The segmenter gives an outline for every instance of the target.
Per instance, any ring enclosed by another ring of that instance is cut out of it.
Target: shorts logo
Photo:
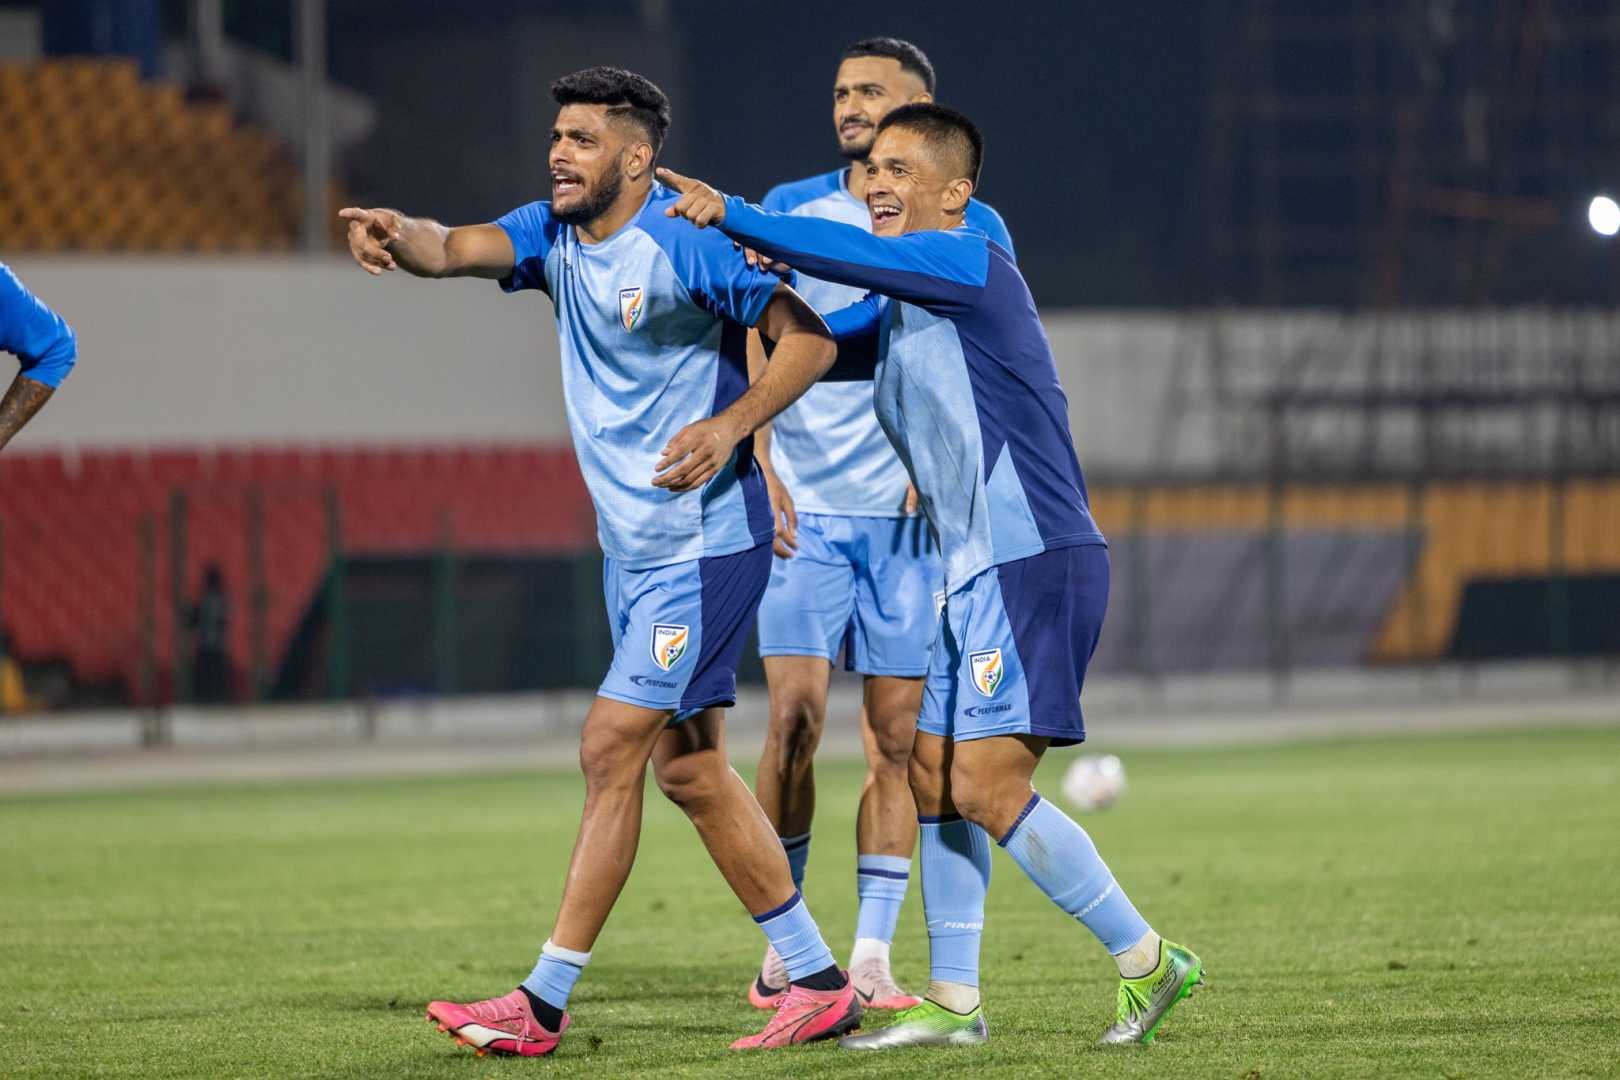
[[[654,624],[652,628],[651,647],[652,658],[661,670],[668,671],[685,655],[689,641],[689,631],[687,626],[676,624]]]
[[[984,697],[994,697],[1003,679],[1004,673],[1001,650],[998,648],[970,653],[969,658],[974,687]]]
[[[639,674],[634,674],[629,677],[631,682],[638,686],[645,687],[654,687],[666,689],[673,689],[678,687],[677,683],[666,680],[662,680]]]
[[[643,311],[643,287],[638,287],[619,289],[619,303],[622,324],[627,333],[633,331]]]
[[[1008,712],[1014,708],[1013,703],[1002,703],[993,705],[969,707],[965,711],[966,715],[975,719]]]

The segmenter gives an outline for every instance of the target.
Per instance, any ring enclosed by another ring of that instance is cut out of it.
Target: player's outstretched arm
[[[735,401],[717,416],[686,426],[670,440],[655,468],[654,485],[678,492],[690,491],[709,481],[728,460],[737,444],[798,398],[832,366],[838,352],[823,319],[789,286],[778,284],[757,325],[761,335],[776,342],[771,358],[757,380]]]
[[[659,167],[658,177],[682,196],[665,214],[686,218],[699,228],[716,227],[743,246],[818,278],[859,287],[927,307],[969,306],[977,300],[988,275],[988,250],[985,242],[967,234],[955,235],[935,230],[910,233],[899,237],[879,237],[852,225],[808,216],[773,213],[749,204],[739,196],[727,196],[701,181]]]
[[[77,361],[76,336],[64,320],[30,293],[7,267],[0,263],[0,350],[15,354],[21,362],[21,369],[0,400],[0,449],[4,448],[46,403]]]
[[[347,207],[339,212],[339,217],[348,223],[348,243],[358,266],[374,275],[401,268],[416,276],[435,278],[463,276],[500,279],[513,272],[516,256],[508,232],[494,223],[449,228],[431,219],[410,217],[392,209]]]

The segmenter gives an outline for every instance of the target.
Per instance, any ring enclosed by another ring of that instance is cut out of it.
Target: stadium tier
[[[317,597],[333,556],[329,507],[338,509],[343,555],[563,555],[593,550],[594,514],[571,452],[553,445],[98,450],[77,455],[26,453],[0,456],[0,484],[7,506],[29,506],[28,515],[0,513],[0,578],[5,588],[4,626],[25,660],[65,659],[81,683],[117,684],[119,696],[134,700],[168,696],[177,612],[194,602],[205,567],[220,567],[235,614],[229,626],[229,652],[236,671],[250,671],[255,619],[253,582],[262,581],[262,663],[273,673]],[[1297,662],[1396,662],[1448,655],[1467,585],[1482,579],[1620,573],[1620,482],[1573,482],[1563,493],[1561,561],[1546,529],[1503,530],[1503,520],[1546,521],[1554,490],[1545,483],[1436,484],[1424,490],[1413,531],[1407,489],[1389,485],[1292,487],[1282,494],[1285,610]],[[1091,491],[1098,519],[1114,545],[1116,601],[1098,658],[1099,670],[1244,668],[1266,664],[1263,555],[1268,541],[1268,492],[1259,485],[1162,485],[1140,490],[1102,484]],[[1146,557],[1151,576],[1145,597],[1136,596],[1136,560]],[[1151,637],[1145,656],[1137,653],[1137,633]],[[177,556],[184,571],[177,594],[173,571]]]
[[[0,66],[0,246],[9,251],[270,251],[290,249],[298,234],[302,190],[297,167],[285,144],[263,131],[238,123],[229,106],[217,101],[187,101],[176,85],[140,80],[134,61],[81,59]]]
[[[252,645],[251,584],[263,581],[265,658],[273,671],[331,564],[330,505],[336,505],[346,555],[430,552],[443,547],[484,554],[574,552],[593,544],[594,520],[574,459],[566,449],[464,446],[448,448],[264,449],[86,452],[74,458],[55,454],[10,454],[0,459],[0,485],[7,507],[28,507],[27,514],[0,513],[0,568],[5,590],[4,625],[25,660],[67,659],[81,683],[120,683],[131,699],[167,695],[163,679],[173,660],[175,610],[194,602],[204,568],[218,565],[238,615],[230,622],[229,653],[239,672],[248,670]],[[142,689],[142,669],[149,659],[156,682]],[[182,570],[177,606],[174,572],[177,557]]]

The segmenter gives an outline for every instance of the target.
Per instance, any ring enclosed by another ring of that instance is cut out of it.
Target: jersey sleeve
[[[515,258],[513,271],[498,282],[503,291],[513,292],[529,289],[548,290],[544,270],[546,259],[555,241],[560,225],[552,216],[548,202],[536,201],[510,211],[494,222],[507,233],[513,246]]]
[[[1003,218],[994,208],[976,200],[970,200],[965,218],[965,223],[985,233],[989,239],[1003,249],[1016,263],[1016,254],[1011,236]]]
[[[657,240],[669,258],[677,276],[695,303],[712,314],[751,327],[759,322],[780,280],[775,275],[748,265],[742,253],[718,230],[696,230],[678,219],[670,223],[673,227],[660,229]]]
[[[77,361],[76,335],[63,319],[34,296],[4,264],[0,264],[0,350],[11,352],[19,358],[21,371],[30,379],[52,387],[58,387]]]
[[[738,196],[728,196],[721,230],[734,239],[813,277],[863,288],[940,312],[961,311],[977,302],[988,276],[989,254],[986,239],[972,232],[930,230],[893,237],[877,237],[858,227],[807,216],[776,214],[748,204]]]
[[[878,331],[882,313],[883,300],[879,294],[869,292],[864,299],[822,316],[833,336],[839,343],[870,335],[875,335]]]

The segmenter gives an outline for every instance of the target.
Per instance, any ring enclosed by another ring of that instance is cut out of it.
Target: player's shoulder
[[[635,227],[645,234],[675,262],[734,254],[734,244],[717,228],[697,229],[682,217],[669,217],[665,211],[678,200],[680,194],[660,183],[655,183],[645,205],[635,220]]]
[[[767,210],[786,213],[815,200],[837,194],[842,191],[844,168],[838,168],[826,173],[779,184],[769,190],[761,204]]]
[[[1010,233],[1003,218],[992,206],[975,198],[970,200],[964,215],[964,224],[983,233],[1010,256],[1015,256]]]

